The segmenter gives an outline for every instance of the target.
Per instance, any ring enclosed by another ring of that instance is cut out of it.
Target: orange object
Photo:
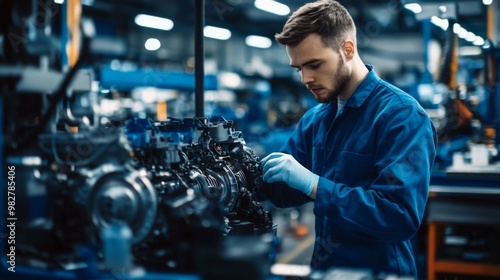
[[[66,46],[66,51],[68,58],[69,66],[72,67],[75,65],[78,59],[80,51],[81,37],[80,25],[81,15],[82,11],[81,0],[68,0],[67,5],[67,22],[69,34],[69,40]]]
[[[166,121],[167,119],[167,102],[163,101],[157,103],[157,120],[160,121]]]
[[[295,232],[297,237],[303,237],[307,235],[309,231],[309,229],[306,225],[300,224],[296,227],[296,228]]]

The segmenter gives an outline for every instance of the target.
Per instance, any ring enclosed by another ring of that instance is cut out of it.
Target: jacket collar
[[[365,65],[369,71],[365,78],[358,86],[351,97],[350,97],[345,105],[347,107],[359,108],[364,102],[379,83],[380,79],[376,73],[372,65],[367,64]],[[328,103],[320,104],[317,112],[318,112],[323,119],[329,123],[327,115],[333,113],[331,112],[336,112],[337,105],[337,101]]]
[[[348,107],[352,107],[356,108],[360,107],[379,83],[380,79],[374,70],[372,65],[365,65],[369,71],[365,78],[358,86],[351,97],[348,100],[345,106]]]

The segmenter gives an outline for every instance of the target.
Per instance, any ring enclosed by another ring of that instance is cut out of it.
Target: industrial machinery
[[[90,264],[96,263],[108,270],[131,272],[135,266],[153,271],[200,272],[202,262],[195,261],[205,257],[216,258],[215,252],[224,252],[224,238],[233,236],[258,237],[231,245],[232,249],[243,246],[261,246],[258,262],[269,261],[273,253],[270,249],[276,232],[271,216],[254,197],[262,181],[258,159],[246,145],[240,132],[233,129],[232,122],[219,117],[213,118],[172,119],[162,122],[155,122],[150,119],[132,119],[123,127],[108,126],[80,127],[80,133],[61,132],[43,133],[22,151],[12,148],[6,150],[5,166],[13,169],[14,177],[11,192],[18,200],[2,217],[15,218],[15,246],[11,247],[5,238],[3,248],[14,248],[12,270],[27,267],[58,269],[66,271],[77,271],[83,268],[89,269]],[[258,264],[264,271],[266,265]]]
[[[75,42],[70,45],[70,54],[61,53],[61,63],[71,62],[60,69],[56,66],[57,60],[28,37],[15,45],[3,39],[4,56],[0,62],[0,154],[2,190],[0,214],[6,234],[0,243],[2,267],[0,279],[106,279],[126,277],[137,279],[179,278],[232,279],[236,278],[261,279],[267,275],[275,254],[276,227],[269,212],[265,210],[255,196],[262,183],[259,159],[247,145],[240,132],[235,130],[232,121],[219,117],[172,118],[159,122],[148,118],[114,118],[102,115],[99,109],[99,92],[94,70],[81,68],[90,61],[92,30],[85,22],[78,23],[79,15],[68,13],[68,19],[78,24],[64,25],[61,40],[70,32]],[[2,13],[8,16],[1,24],[3,35],[17,34],[20,23],[15,20],[19,14],[48,10],[56,4],[33,1],[31,9],[25,9],[13,1],[1,2]],[[202,74],[200,80],[186,74],[191,85],[204,90]],[[27,27],[36,32],[41,27],[50,27],[51,13],[41,25]],[[35,33],[41,38],[48,36],[46,32]],[[178,77],[169,76],[167,81],[178,81]],[[64,14],[68,3],[61,7]]]
[[[185,273],[220,279],[245,270],[249,279],[259,279],[265,276],[274,257],[273,245],[276,229],[271,216],[254,197],[262,182],[258,158],[246,144],[240,131],[234,131],[233,122],[220,117],[180,119],[161,121],[133,118],[125,122],[113,120],[95,111],[96,93],[91,89],[92,76],[89,71],[80,71],[75,67],[65,74],[53,71],[29,67],[1,65],[0,72],[2,87],[0,94],[1,116],[0,126],[2,181],[10,184],[3,184],[1,216],[8,233],[1,243],[3,268],[0,272],[2,279],[109,279],[109,274],[146,279],[154,279],[153,272]]]

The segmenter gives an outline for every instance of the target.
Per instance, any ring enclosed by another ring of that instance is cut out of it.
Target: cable
[[[37,138],[39,134],[45,130],[49,120],[53,115],[57,106],[61,101],[65,95],[70,85],[77,73],[80,68],[90,55],[90,38],[86,36],[83,36],[82,47],[82,51],[75,65],[71,68],[66,76],[65,76],[58,89],[54,94],[50,104],[45,114],[40,117],[39,126],[34,129],[18,142],[18,144],[14,143],[12,148],[15,149],[20,150],[27,147],[31,141]]]

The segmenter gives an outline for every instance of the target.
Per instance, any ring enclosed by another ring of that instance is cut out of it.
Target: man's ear
[[[355,47],[354,42],[350,40],[346,40],[343,45],[343,50],[347,60],[351,60],[354,57],[355,53]]]

